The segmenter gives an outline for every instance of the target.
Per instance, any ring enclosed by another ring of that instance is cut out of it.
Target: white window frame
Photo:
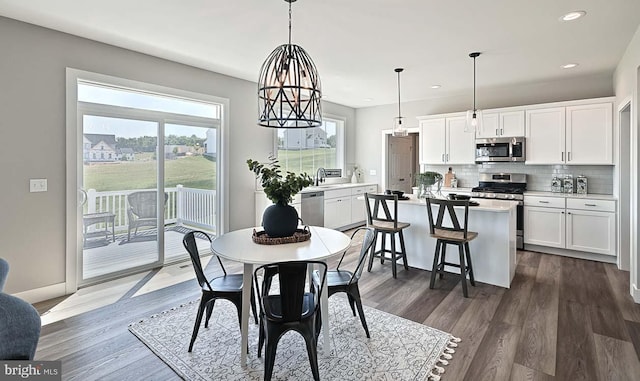
[[[126,79],[70,68],[66,68],[66,227],[66,265],[65,290],[67,294],[77,291],[81,268],[81,257],[82,239],[77,230],[82,226],[81,215],[78,211],[78,178],[77,173],[82,170],[83,158],[83,140],[77,129],[81,126],[77,88],[80,81],[103,83],[119,87],[133,89],[137,91],[144,91],[217,104],[221,105],[220,123],[216,140],[219,163],[217,177],[218,181],[216,210],[219,214],[217,231],[220,235],[228,230],[229,222],[229,202],[227,201],[229,193],[228,170],[228,150],[229,100],[224,98]],[[159,173],[160,179],[164,178],[164,173]],[[136,112],[145,112],[140,109]]]

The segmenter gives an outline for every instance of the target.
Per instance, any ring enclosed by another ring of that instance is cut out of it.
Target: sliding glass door
[[[78,285],[90,284],[153,268],[168,263],[187,259],[188,255],[182,244],[182,237],[187,231],[202,230],[214,238],[221,223],[219,190],[219,134],[221,105],[194,101],[96,84],[78,82],[78,141],[82,141],[76,155],[82,162],[77,171],[77,182],[80,194],[77,220],[79,224],[77,232],[79,274]],[[210,254],[209,241],[202,237],[197,240],[201,254]]]

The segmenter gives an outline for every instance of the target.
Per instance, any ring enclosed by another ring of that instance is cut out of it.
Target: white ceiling
[[[303,46],[316,63],[321,79],[325,100],[353,107],[364,107],[397,102],[397,78],[393,68],[405,67],[402,77],[402,102],[462,94],[473,90],[473,60],[467,56],[472,51],[483,52],[477,60],[478,99],[493,87],[556,80],[573,76],[612,74],[640,22],[640,0],[630,0],[300,0],[293,3],[293,43]],[[275,47],[287,41],[288,5],[284,0],[81,0],[0,0],[0,15],[255,82],[262,62]],[[572,10],[584,10],[588,15],[574,22],[560,22],[559,17]],[[572,62],[580,64],[574,70],[561,69],[561,65]],[[437,83],[443,87],[435,91],[429,87]]]

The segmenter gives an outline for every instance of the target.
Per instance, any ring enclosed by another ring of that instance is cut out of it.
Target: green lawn
[[[306,172],[313,177],[319,167],[330,168],[336,168],[336,148],[315,148],[317,149],[299,150],[278,150],[278,160],[283,168],[288,168],[290,171],[298,173]]]
[[[84,165],[84,189],[95,189],[99,191],[113,191],[131,189],[147,189],[156,187],[157,162],[153,158],[152,154],[136,154],[136,160],[128,162],[124,161],[106,164],[92,165]],[[215,189],[216,173],[215,163],[203,156],[194,156],[190,157],[183,157],[173,160],[167,160],[165,166],[165,187],[173,187],[181,183],[186,187],[202,189]]]

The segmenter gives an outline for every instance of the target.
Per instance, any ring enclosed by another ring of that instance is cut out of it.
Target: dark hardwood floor
[[[463,298],[459,281],[452,273],[436,283],[436,290],[428,289],[430,272],[416,269],[399,270],[397,279],[392,279],[390,264],[376,262],[371,273],[364,273],[360,283],[363,302],[372,307],[449,332],[463,339],[441,380],[640,380],[640,305],[634,304],[629,294],[629,273],[620,271],[613,265],[530,252],[520,252],[517,273],[510,290],[479,283],[469,288],[470,298]],[[36,358],[44,360],[62,360],[64,380],[175,380],[179,377],[127,330],[127,324],[197,298],[200,292],[196,281],[192,280],[133,298],[126,297],[113,304],[43,327]],[[35,305],[41,310],[47,310],[56,300]],[[229,264],[228,270],[240,272],[241,266]],[[472,257],[475,262],[481,257]]]

